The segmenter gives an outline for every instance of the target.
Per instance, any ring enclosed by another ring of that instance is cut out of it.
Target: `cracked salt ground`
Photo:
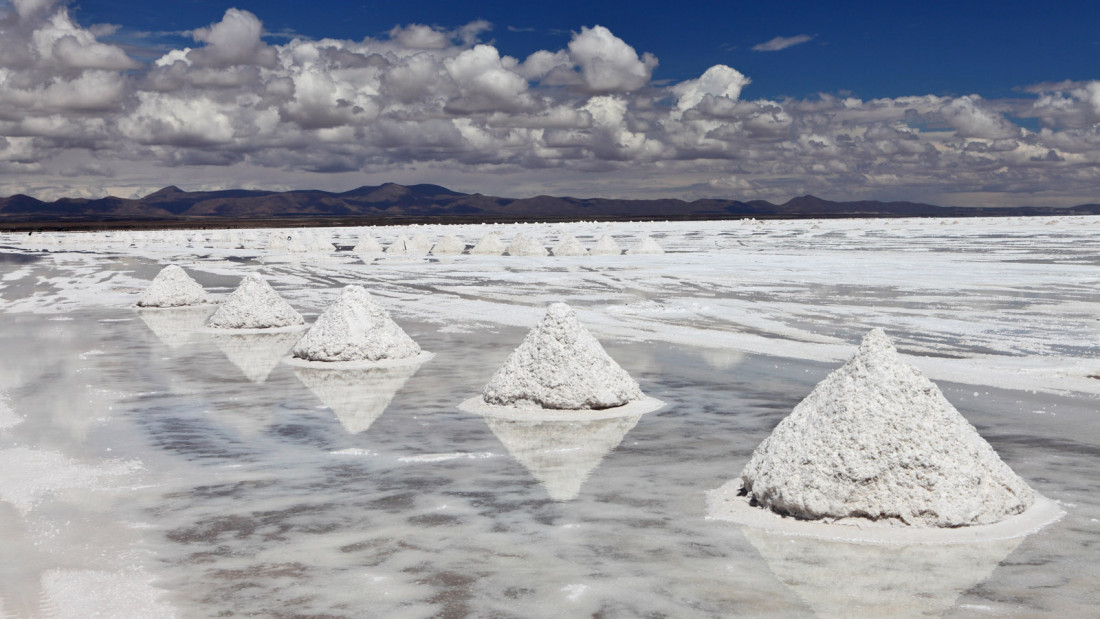
[[[865,237],[856,222],[822,222],[819,231],[843,233],[809,249],[811,223],[619,225],[609,229],[624,248],[649,233],[669,252],[663,255],[587,257],[584,270],[563,275],[553,260],[465,255],[449,263],[319,264],[303,259],[263,270],[291,306],[311,317],[329,305],[344,284],[365,282],[412,338],[438,356],[398,386],[385,379],[363,396],[383,411],[356,434],[343,422],[341,389],[314,391],[285,363],[273,366],[262,384],[249,381],[209,333],[194,333],[176,348],[130,309],[162,264],[177,261],[217,298],[224,298],[250,269],[240,251],[212,249],[176,261],[177,249],[134,247],[127,256],[51,251],[0,278],[0,391],[19,423],[0,429],[0,471],[31,450],[41,461],[64,462],[72,474],[14,487],[0,474],[0,496],[36,497],[25,514],[4,498],[0,508],[7,540],[0,558],[0,608],[14,616],[79,615],[92,608],[118,616],[272,615],[499,616],[830,616],[846,598],[850,615],[895,615],[1088,616],[1099,605],[1100,431],[1096,424],[1095,342],[1097,306],[1095,267],[1079,262],[1097,251],[1095,235],[1079,223],[1045,227],[1029,241],[1020,222],[997,223],[998,239],[982,240],[977,222],[961,221],[946,240],[930,225],[894,223],[879,237]],[[901,319],[907,324],[895,341],[1021,478],[1068,511],[1062,520],[1002,551],[927,555],[918,546],[876,555],[867,546],[784,537],[773,539],[705,520],[703,493],[738,474],[757,446],[809,391],[848,356],[864,330]],[[641,417],[602,457],[569,458],[568,434],[537,431],[496,434],[485,418],[453,409],[459,399],[479,392],[553,300],[568,301],[614,360],[667,408]],[[712,307],[689,328],[608,310],[635,299],[632,289],[662,303]],[[818,328],[825,320],[851,323],[821,342],[805,341],[799,321]],[[757,336],[726,331],[742,314],[766,316]],[[913,356],[913,333],[937,335],[923,344],[954,359]],[[588,246],[606,230],[572,223],[565,229]],[[1012,303],[1013,331],[992,332],[1008,301]],[[536,283],[549,272],[558,278],[552,297],[537,294]],[[745,241],[747,249],[714,255],[716,241]],[[557,225],[522,230],[534,238],[558,239]],[[487,230],[474,226],[454,230],[462,239],[480,239]],[[866,284],[838,286],[857,264]],[[1043,341],[1058,345],[1053,354],[1038,355]],[[571,499],[555,500],[567,480]],[[928,305],[902,302],[919,294]],[[422,230],[434,240],[445,228]]]

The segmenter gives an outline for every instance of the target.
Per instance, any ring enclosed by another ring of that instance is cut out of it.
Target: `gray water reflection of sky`
[[[259,383],[211,335],[197,334],[178,347],[132,311],[78,311],[61,320],[28,314],[5,316],[0,361],[10,405],[26,420],[1,434],[0,458],[25,465],[20,445],[58,454],[69,477],[55,471],[39,492],[3,496],[5,531],[11,531],[0,571],[5,611],[27,617],[98,573],[114,574],[141,567],[167,603],[184,616],[234,614],[364,616],[606,616],[837,615],[839,607],[873,615],[886,604],[896,616],[923,612],[1080,615],[1095,607],[1100,508],[1094,472],[1100,464],[1099,438],[1089,402],[948,384],[944,390],[1016,470],[1046,495],[1072,505],[1065,520],[1013,546],[939,552],[921,548],[887,553],[859,546],[778,538],[703,519],[703,493],[736,476],[753,448],[832,366],[672,345],[608,341],[607,350],[654,395],[670,405],[619,428],[595,428],[587,452],[570,453],[585,428],[502,431],[478,416],[460,412],[454,405],[477,392],[523,336],[523,328],[445,332],[423,322],[404,325],[423,347],[438,355],[404,380],[372,382],[369,398],[393,398],[365,428],[350,427],[291,366],[276,363]],[[837,607],[837,593],[861,598]]]

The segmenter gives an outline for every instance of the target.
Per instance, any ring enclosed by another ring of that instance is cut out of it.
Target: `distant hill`
[[[517,199],[460,193],[437,185],[421,184],[406,186],[390,183],[377,186],[366,186],[340,193],[306,190],[280,192],[249,190],[188,192],[171,185],[137,200],[112,197],[96,199],[63,198],[49,203],[22,194],[0,199],[0,227],[14,229],[41,227],[87,227],[110,224],[186,226],[191,225],[274,225],[303,222],[341,224],[436,222],[440,223],[589,220],[688,220],[749,218],[930,217],[1100,215],[1100,203],[1069,207],[944,207],[919,203],[870,201],[834,202],[811,196],[796,197],[781,205],[759,200],[747,202],[721,199],[703,199],[690,202],[676,199],[616,199],[543,196]]]

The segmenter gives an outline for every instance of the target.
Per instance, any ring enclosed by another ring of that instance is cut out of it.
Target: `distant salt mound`
[[[294,327],[304,325],[304,318],[280,297],[261,275],[253,273],[245,277],[237,288],[209,319],[206,326],[216,329],[270,329]]]
[[[864,339],[855,357],[825,378],[757,448],[740,476],[743,488],[754,503],[778,513],[808,520],[856,518],[894,522],[916,527],[955,527],[995,523],[1027,510],[1035,500],[1034,491],[1002,461],[993,449],[947,400],[933,383],[902,359],[881,329],[874,329]]]
[[[578,320],[574,311],[565,303],[555,303],[550,306],[541,322],[531,331],[484,388],[482,398],[487,404],[510,407],[572,410],[587,409],[605,409],[622,406],[645,397],[638,384],[606,353],[601,345]]]
[[[621,248],[610,235],[604,234],[601,237],[590,251],[590,254],[595,255],[619,255],[623,252]]]
[[[400,235],[385,249],[385,253],[389,255],[415,256],[424,255],[429,251],[415,244],[403,235]]]
[[[506,249],[506,253],[511,256],[524,256],[528,257],[549,255],[546,248],[536,240],[521,233],[518,233]]]
[[[359,242],[353,247],[353,252],[357,254],[381,254],[383,249],[380,243],[368,234],[363,234],[360,238]]]
[[[416,255],[427,255],[430,251],[432,247],[432,243],[423,232],[418,232],[409,242],[410,246],[414,251]]]
[[[431,248],[430,253],[433,255],[454,255],[461,254],[465,249],[465,243],[454,234],[448,234],[441,239]]]
[[[636,255],[653,255],[665,253],[658,243],[647,234],[633,246],[626,251],[627,254]]]
[[[553,255],[557,257],[566,256],[581,256],[588,255],[588,251],[573,235],[565,235],[552,249]]]
[[[293,347],[292,355],[296,358],[308,361],[329,362],[345,362],[399,360],[415,358],[422,353],[419,345],[393,321],[388,312],[361,286],[349,285],[344,288],[339,298],[320,315],[312,327]]]
[[[506,251],[507,247],[500,238],[498,232],[489,232],[478,241],[469,253],[475,255],[501,255]]]
[[[209,303],[210,299],[201,285],[192,278],[178,265],[171,264],[163,268],[153,280],[137,303],[139,307],[154,307],[159,308],[193,306]]]
[[[302,237],[301,233],[294,233],[289,236],[284,250],[290,253],[305,253],[311,250]]]

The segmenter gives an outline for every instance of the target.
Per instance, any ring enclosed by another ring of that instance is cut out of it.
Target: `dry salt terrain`
[[[429,226],[333,229],[0,235],[0,617],[204,617],[221,615],[434,617],[651,616],[1093,616],[1100,599],[1100,218],[1031,218]],[[794,537],[706,518],[705,494],[738,475],[761,440],[875,327],[883,327],[904,357],[932,381],[1020,477],[1067,512],[1062,519],[1030,536],[981,544],[879,545]],[[433,359],[414,367],[319,371],[282,362],[302,333],[222,334],[203,327],[216,305],[174,310],[135,307],[163,265],[178,264],[220,304],[249,273],[259,273],[311,324],[347,284],[360,284]],[[503,420],[460,411],[456,405],[477,394],[553,302],[566,301],[615,361],[666,407],[639,417],[585,421]],[[549,250],[571,235],[590,251],[605,234],[625,252],[650,236],[665,254],[534,255],[355,253],[351,248],[389,247],[401,237],[436,242],[453,233],[470,247],[493,230],[505,246],[521,233]]]

